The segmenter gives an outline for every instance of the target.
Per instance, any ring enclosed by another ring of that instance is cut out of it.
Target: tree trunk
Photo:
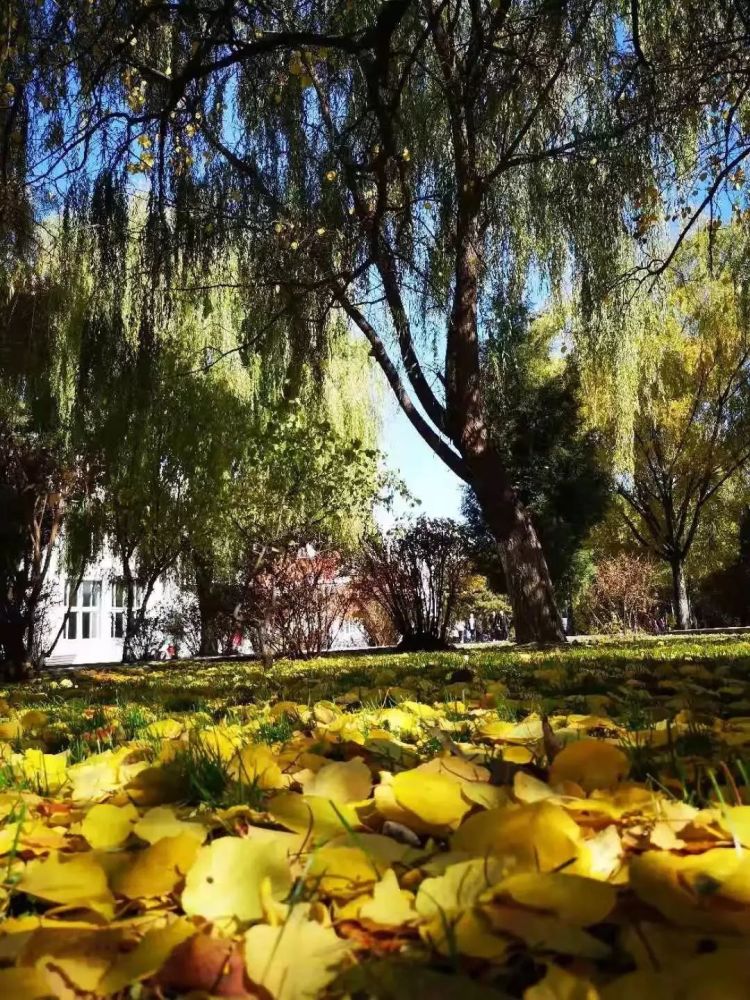
[[[528,511],[520,501],[512,488],[503,484],[498,473],[502,473],[502,464],[490,454],[486,455],[481,469],[475,472],[472,484],[486,521],[497,541],[512,606],[516,642],[565,643],[565,635],[545,557],[537,534]]]
[[[219,639],[216,627],[216,614],[217,610],[213,584],[213,576],[210,565],[194,552],[193,559],[195,576],[196,598],[198,603],[200,630],[200,637],[199,656],[215,656],[219,654]]]
[[[682,630],[690,628],[691,624],[691,613],[683,561],[678,559],[672,563],[673,599],[677,629]]]
[[[136,587],[129,564],[123,560],[123,567],[126,586],[126,611],[122,658],[122,663],[129,663],[134,661],[134,643],[136,628],[135,611]]]
[[[481,237],[477,220],[479,205],[479,185],[475,177],[464,177],[464,192],[459,209],[456,232],[456,281],[446,343],[446,398],[447,430],[463,458],[468,472],[467,480],[474,490],[487,523],[499,546],[514,616],[516,642],[564,643],[565,636],[544,554],[531,518],[508,479],[502,454],[493,447],[487,423],[481,370],[477,324]]]

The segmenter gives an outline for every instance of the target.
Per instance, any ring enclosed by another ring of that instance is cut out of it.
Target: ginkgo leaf
[[[638,896],[658,910],[674,924],[711,930],[729,930],[750,932],[750,851],[731,848],[717,848],[697,855],[681,856],[670,852],[648,851],[630,861],[630,884]]]
[[[574,782],[588,792],[598,789],[607,789],[613,787],[627,776],[630,766],[628,757],[621,749],[609,743],[594,739],[583,739],[569,744],[560,751],[555,758],[550,769],[550,783],[554,786],[566,781]]]
[[[441,774],[420,773],[415,770],[401,772],[394,776],[391,785],[396,800],[399,806],[418,817],[424,823],[435,828],[454,828],[472,806],[462,797],[460,784]]]
[[[303,796],[293,792],[276,795],[267,804],[267,810],[276,821],[287,829],[304,836],[308,847],[321,843],[360,827],[359,817],[351,804],[337,804],[318,796]]]
[[[563,921],[582,927],[598,923],[604,920],[614,907],[617,899],[617,892],[615,888],[602,882],[570,874],[549,872],[545,873],[528,872],[511,875],[492,888],[494,898],[507,897],[522,906],[538,911],[550,912]]]
[[[15,1000],[50,1000],[57,995],[53,984],[47,973],[43,969],[27,968],[5,968],[0,970],[0,996]]]
[[[415,906],[418,913],[427,918],[439,913],[449,914],[471,907],[491,886],[503,877],[503,865],[497,858],[486,858],[461,862],[450,865],[442,875],[424,880],[420,885],[417,893]]]
[[[164,838],[188,834],[192,836],[202,844],[208,835],[208,829],[201,823],[188,821],[180,819],[172,808],[165,806],[151,808],[138,821],[133,828],[136,835],[152,845]]]
[[[35,747],[26,749],[23,754],[14,754],[12,758],[12,766],[15,771],[24,777],[33,788],[43,794],[53,794],[59,791],[68,781],[68,761],[69,755],[66,750],[56,754],[48,754]]]
[[[229,772],[234,778],[244,784],[264,790],[270,790],[282,788],[288,786],[288,780],[284,778],[279,763],[268,747],[261,745],[251,745],[244,748],[230,763]]]
[[[573,819],[560,807],[544,801],[522,806],[512,806],[480,812],[468,818],[453,835],[451,843],[454,850],[463,851],[479,857],[494,855],[503,859],[509,873],[514,870],[553,871],[576,860],[581,850],[581,831]]]
[[[750,805],[743,805],[739,806],[725,807],[720,812],[720,824],[730,837],[743,847],[750,848]]]
[[[414,895],[400,888],[395,872],[387,870],[381,881],[376,884],[373,890],[373,897],[362,905],[359,911],[359,916],[382,926],[397,927],[414,921],[419,916],[414,907]]]
[[[182,734],[184,730],[184,724],[176,719],[168,718],[164,718],[156,721],[148,725],[144,731],[145,736],[160,739],[178,739]]]
[[[268,991],[275,1000],[314,1000],[336,976],[338,970],[350,951],[350,945],[339,938],[331,927],[326,927],[308,918],[309,908],[303,905],[293,907],[287,922],[278,928],[259,924],[245,933],[245,955],[247,972],[251,980]]]
[[[139,817],[138,810],[131,804],[120,806],[105,803],[92,806],[85,816],[81,824],[81,833],[93,849],[109,850],[121,847],[129,837]]]
[[[97,986],[97,992],[107,995],[118,992],[128,986],[152,975],[158,971],[176,947],[198,933],[198,929],[188,920],[178,918],[165,926],[148,931],[134,949],[118,957],[101,978]]]
[[[107,917],[114,913],[114,899],[109,889],[105,872],[90,854],[83,853],[67,857],[53,853],[47,859],[30,863],[25,869],[17,886],[19,891],[56,904],[93,909]]]
[[[368,767],[360,757],[356,757],[351,760],[327,764],[309,778],[303,785],[305,794],[318,796],[332,801],[338,804],[345,803],[359,802],[369,797],[372,786],[372,776]]]
[[[461,910],[456,916],[448,918],[442,912],[435,913],[428,922],[420,926],[420,937],[440,954],[446,956],[460,955],[489,961],[502,962],[506,957],[511,945],[510,939],[503,935],[496,933],[484,915],[476,909]]]
[[[292,885],[285,841],[277,842],[271,839],[254,840],[250,838],[224,837],[201,848],[196,860],[188,874],[182,896],[182,907],[187,915],[198,915],[210,920],[233,918],[245,923],[263,918],[264,913],[261,894],[263,883],[267,882],[272,897],[279,900],[285,897]]]
[[[483,908],[494,930],[519,938],[530,948],[556,952],[560,954],[592,959],[605,959],[610,953],[611,949],[600,940],[579,927],[552,916],[521,909],[517,907],[509,907],[492,904]]]
[[[117,873],[111,880],[113,891],[130,899],[159,897],[173,892],[189,871],[194,863],[200,849],[199,841],[190,834],[180,834],[174,837],[166,837],[144,849],[133,854],[129,864]]]
[[[48,713],[37,710],[31,710],[24,713],[20,719],[20,723],[24,730],[28,732],[41,729],[46,726],[49,720]]]
[[[586,979],[573,974],[556,965],[549,965],[543,978],[525,990],[523,996],[523,1000],[600,1000],[599,991]]]
[[[378,862],[359,847],[349,845],[345,846],[332,846],[328,844],[315,851],[311,858],[308,868],[308,875],[319,891],[334,898],[351,898],[372,887],[388,867]]]
[[[67,980],[83,993],[94,993],[102,975],[124,947],[129,943],[126,929],[110,925],[94,929],[68,928],[64,922],[60,922],[57,927],[48,926],[37,930],[30,936],[19,957],[19,964],[47,969],[52,973],[62,972]]]
[[[155,983],[162,989],[181,996],[186,995],[204,994],[214,997],[227,997],[238,1000],[257,996],[254,989],[251,993],[247,988],[243,955],[241,945],[234,941],[210,936],[205,933],[199,933],[191,936],[173,950],[156,975]]]

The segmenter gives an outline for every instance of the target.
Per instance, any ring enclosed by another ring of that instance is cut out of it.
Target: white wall
[[[108,551],[95,563],[87,567],[82,582],[99,584],[99,604],[95,607],[79,608],[75,638],[67,638],[68,626],[63,632],[47,662],[62,664],[81,664],[121,662],[123,640],[112,635],[114,584],[121,575],[117,560]],[[67,609],[65,593],[66,576],[61,565],[62,548],[58,547],[54,554],[47,583],[50,593],[45,634],[45,649],[57,634]],[[334,641],[331,649],[343,650],[367,646],[367,636],[360,624],[351,618],[334,627]],[[174,583],[161,581],[156,584],[147,608],[152,611],[162,604],[168,604],[176,598],[177,592]],[[82,637],[82,613],[89,615],[88,625],[96,634],[86,638]],[[242,653],[252,652],[252,646],[246,641],[241,648]]]
[[[97,607],[82,609],[89,617],[89,630],[96,634],[83,638],[83,621],[80,613],[76,624],[77,638],[67,638],[68,627],[56,644],[49,660],[54,662],[78,664],[121,661],[123,640],[112,635],[114,584],[120,575],[117,562],[110,553],[106,553],[95,563],[88,567],[83,578],[83,582],[93,582],[99,584],[99,602]],[[54,555],[47,583],[50,594],[45,633],[47,646],[57,634],[67,609],[65,594],[66,577],[61,564],[61,548]],[[172,585],[157,582],[149,602],[149,610],[170,599],[173,591]]]

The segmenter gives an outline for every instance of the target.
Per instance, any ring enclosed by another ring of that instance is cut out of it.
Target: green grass
[[[725,758],[739,781],[747,747],[735,745],[725,749],[713,727],[750,717],[750,642],[739,636],[613,639],[553,648],[499,647],[424,654],[339,655],[303,661],[280,660],[269,671],[252,661],[199,662],[189,661],[71,670],[0,689],[0,716],[18,721],[29,708],[46,714],[44,730],[27,732],[10,740],[14,752],[37,746],[48,752],[68,751],[71,763],[130,741],[149,742],[149,725],[162,718],[181,720],[189,732],[219,726],[240,727],[254,742],[283,745],[301,731],[311,732],[316,722],[299,717],[326,703],[342,714],[355,716],[366,739],[372,725],[388,732],[424,759],[439,752],[440,739],[428,726],[401,733],[397,717],[382,719],[382,711],[410,701],[437,707],[455,742],[472,742],[477,726],[473,708],[490,709],[501,722],[515,722],[536,711],[539,715],[593,717],[595,734],[610,736],[616,727],[632,761],[632,773],[642,781],[667,771],[678,787],[703,788],[706,783],[705,763]],[[226,805],[254,799],[252,789],[238,791],[218,761],[189,745],[172,769],[186,801]],[[680,719],[668,746],[653,747],[647,735]],[[300,707],[279,713],[272,708],[281,701]],[[452,684],[455,669],[462,668],[461,681]],[[12,784],[12,776],[1,774],[0,783]]]

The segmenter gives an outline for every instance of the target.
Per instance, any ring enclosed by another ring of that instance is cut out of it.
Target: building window
[[[125,580],[119,579],[112,582],[111,601],[111,637],[120,639],[125,637],[127,615],[127,586]],[[136,585],[134,613],[141,607],[143,594],[143,588]]]
[[[85,580],[80,583],[76,591],[74,581],[68,581],[65,590],[65,600],[69,610],[65,633],[67,639],[86,639],[99,638],[99,620],[101,601],[101,581]]]

